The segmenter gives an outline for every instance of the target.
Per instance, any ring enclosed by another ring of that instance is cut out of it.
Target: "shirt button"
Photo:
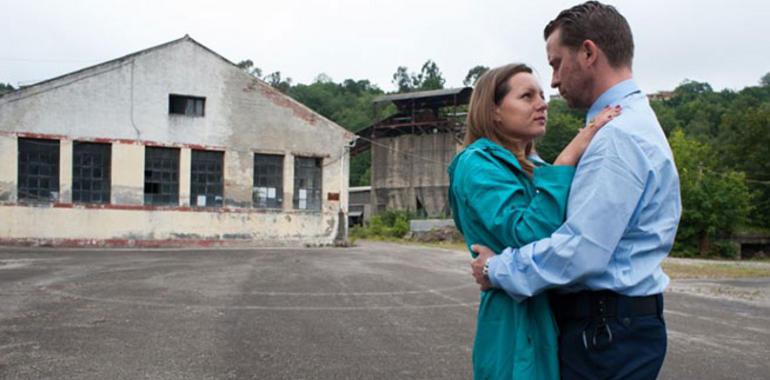
[[[630,326],[631,322],[631,319],[626,317],[622,321],[623,325],[627,327]]]

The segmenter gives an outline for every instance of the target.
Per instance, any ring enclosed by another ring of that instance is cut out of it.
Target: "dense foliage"
[[[683,211],[675,248],[677,254],[707,256],[734,256],[737,249],[726,240],[736,232],[748,226],[766,230],[770,227],[770,114],[770,85],[767,74],[760,81],[760,86],[745,88],[738,92],[727,90],[716,93],[708,83],[685,81],[675,89],[669,99],[650,101],[663,129],[668,136],[680,175]],[[537,145],[538,153],[547,161],[551,162],[584,122],[583,112],[568,109],[562,100],[550,101],[548,133]]]
[[[750,206],[751,198],[744,173],[730,169],[720,168],[718,157],[711,146],[693,139],[687,139],[682,129],[678,129],[668,138],[679,170],[683,208],[683,212],[677,239],[676,251],[688,256],[705,255],[733,256],[737,253],[734,247],[726,242],[739,225],[746,223]]]

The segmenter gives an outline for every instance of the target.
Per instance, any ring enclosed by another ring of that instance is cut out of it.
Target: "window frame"
[[[180,181],[180,155],[181,149],[173,147],[165,147],[145,146],[145,153],[144,178],[144,204],[156,206],[179,206]],[[157,185],[159,192],[148,193],[148,185]],[[159,164],[153,164],[154,167],[148,167],[151,158],[159,160]],[[161,177],[148,179],[148,170],[153,177],[155,173]],[[165,185],[165,189],[174,189],[171,192],[163,191]],[[169,178],[166,182],[164,177]],[[163,198],[168,196],[168,200]],[[153,199],[157,197],[161,199]]]
[[[224,159],[225,152],[221,151],[197,149],[191,149],[191,156],[190,179],[190,205],[194,207],[202,207],[215,208],[224,206]],[[198,205],[198,196],[205,196],[205,205]],[[212,181],[212,176],[216,177]],[[206,168],[200,168],[201,165]]]
[[[252,192],[252,207],[260,209],[282,209],[284,197],[283,191],[284,169],[284,165],[285,155],[273,154],[254,153],[253,159],[254,163],[253,171]],[[274,190],[274,196],[270,198],[270,189]],[[260,197],[260,193],[264,193],[264,197]],[[263,161],[260,166],[260,160]]]
[[[111,156],[112,144],[88,142],[74,141],[73,146],[72,173],[72,203],[97,204],[107,204],[111,203]],[[79,161],[89,154],[97,156],[102,155],[102,157],[91,157],[85,162]],[[99,184],[102,189],[95,191],[93,190],[95,182]],[[104,164],[100,167],[92,161],[100,160]],[[84,171],[90,171],[90,175],[86,176],[82,175]],[[84,188],[87,183],[88,190]]]
[[[17,200],[22,202],[37,203],[58,203],[61,195],[60,185],[61,149],[61,142],[57,139],[50,139],[28,138],[18,137],[17,142]],[[39,158],[38,162],[32,161],[35,157]]]
[[[205,109],[206,97],[188,95],[174,94],[169,94],[169,99],[168,103],[169,115],[174,116],[201,117],[205,117]],[[180,109],[181,104],[178,102],[184,101],[184,106]],[[189,111],[190,103],[192,101],[192,109],[190,113]],[[198,105],[200,105],[200,112],[198,112]]]
[[[294,183],[293,206],[295,210],[318,212],[322,211],[323,199],[322,195],[323,187],[323,159],[320,157],[304,156],[294,156]],[[301,186],[301,182],[310,178],[313,182],[311,187]],[[304,203],[303,199],[301,190],[305,190]],[[309,189],[311,194],[306,194]]]

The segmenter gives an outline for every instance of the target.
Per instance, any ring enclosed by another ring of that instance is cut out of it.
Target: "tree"
[[[538,155],[547,162],[553,162],[566,145],[574,138],[578,131],[584,124],[584,118],[568,108],[566,102],[562,100],[553,100],[549,104],[547,131],[544,137],[537,141],[535,147]]]
[[[681,129],[688,140],[708,145],[714,157],[713,170],[719,172],[731,170],[745,173],[747,185],[752,194],[752,206],[748,221],[750,226],[770,229],[770,159],[770,130],[770,86],[755,86],[747,87],[737,92],[729,90],[714,92],[708,83],[688,81],[678,86],[672,99],[650,102],[656,112],[661,125],[668,136],[673,130]]]
[[[685,79],[674,91],[674,99],[672,99],[676,105],[692,100],[700,95],[713,92],[712,86],[705,82],[699,82],[687,79]]]
[[[10,84],[0,83],[0,95],[2,95],[6,93],[14,91],[16,89]]]
[[[770,87],[770,72],[767,72],[760,80],[760,86],[765,87]]]
[[[747,187],[745,174],[721,167],[709,145],[687,138],[682,130],[675,130],[669,140],[680,176],[683,211],[678,233],[675,250],[687,254],[693,254],[692,247],[697,247],[698,256],[718,255],[725,256],[733,256],[735,252],[727,241],[737,227],[745,223],[750,210],[751,196]]]
[[[754,206],[749,216],[749,221],[752,225],[770,227],[770,160],[767,159],[770,155],[770,102],[764,102],[764,104],[752,107],[734,107],[722,117],[722,123],[723,131],[716,140],[720,142],[717,146],[721,164],[739,170],[744,171],[749,179],[748,184],[754,193]]]
[[[280,71],[276,71],[266,76],[264,79],[266,81],[273,87],[284,93],[288,92],[292,85],[292,79],[287,77],[284,81],[282,79]]]
[[[663,130],[667,136],[674,130],[682,127],[680,120],[676,116],[675,110],[671,107],[667,106],[664,101],[651,101],[651,105],[654,111]]]
[[[236,65],[237,66],[246,72],[258,78],[261,78],[262,74],[262,70],[258,67],[254,67],[253,61],[249,59],[238,62]]]
[[[442,89],[444,88],[445,80],[436,63],[431,60],[427,60],[421,68],[421,72],[417,78],[417,81],[413,81],[416,87],[417,87],[421,90],[431,90]]]
[[[333,82],[332,78],[328,75],[324,73],[319,73],[315,78],[314,82],[319,83],[333,83]]]
[[[469,70],[463,82],[464,86],[473,86],[481,76],[489,70],[489,67],[481,65],[477,65]]]
[[[429,59],[423,65],[419,74],[409,73],[408,68],[404,66],[399,66],[392,77],[392,82],[398,89],[398,93],[410,92],[417,90],[423,91],[440,89],[444,89],[445,80],[436,63]]]
[[[358,95],[369,92],[380,92],[380,90],[373,86],[369,80],[360,80],[356,81],[352,79],[345,79],[342,83],[342,87],[347,91],[353,94]]]
[[[352,158],[350,164],[351,165],[350,172],[350,186],[366,186],[370,185],[371,175],[371,152],[369,151],[360,154]]]
[[[398,93],[411,92],[414,88],[412,77],[408,72],[408,68],[404,66],[399,66],[395,72],[392,77],[392,83],[395,84],[398,89]]]
[[[245,70],[247,71],[251,69],[252,66],[253,68],[253,61],[249,59],[245,60],[243,60],[237,63],[236,66],[243,70]]]

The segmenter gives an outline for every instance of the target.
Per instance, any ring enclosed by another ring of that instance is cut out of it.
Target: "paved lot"
[[[469,361],[478,293],[467,272],[468,257],[462,252],[378,243],[364,243],[357,248],[218,250],[173,250],[117,251],[30,249],[0,249],[0,379],[389,379],[466,379],[471,377]],[[732,281],[684,281],[675,283],[666,298],[669,330],[669,352],[661,379],[688,379],[769,378],[770,362],[770,279]]]

